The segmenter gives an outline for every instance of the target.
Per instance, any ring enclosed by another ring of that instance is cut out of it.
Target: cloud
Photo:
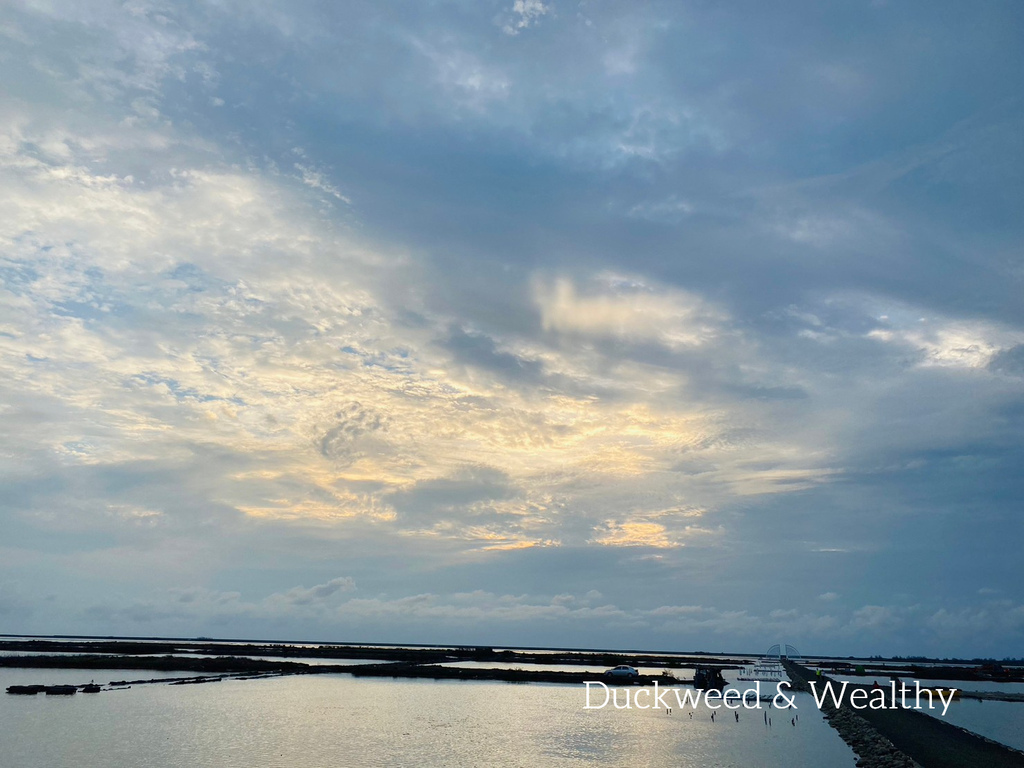
[[[714,338],[725,318],[712,308],[704,306],[698,298],[677,290],[659,290],[636,279],[607,274],[595,279],[591,295],[579,295],[574,283],[563,277],[550,284],[538,283],[535,288],[536,300],[545,330],[589,336],[658,341],[668,346],[698,346]]]
[[[889,607],[874,605],[868,605],[856,610],[853,615],[852,626],[859,630],[874,631],[884,630],[899,625],[900,620],[897,614]]]
[[[423,480],[394,494],[390,500],[400,512],[414,517],[420,515],[436,516],[448,509],[467,507],[476,503],[505,499],[513,493],[507,475],[496,469],[484,466],[467,466],[460,469],[454,476]]]
[[[607,532],[595,539],[596,543],[608,546],[641,546],[659,548],[679,546],[679,543],[672,541],[666,534],[665,526],[657,523],[640,521],[628,521],[624,522],[608,521],[607,526]]]
[[[963,8],[940,17],[914,6],[857,8],[839,34],[790,6],[726,17],[714,8],[655,3],[641,8],[525,2],[493,6],[358,5],[339,17],[312,3],[285,6],[13,3],[0,12],[11,76],[0,114],[0,440],[0,524],[6,532],[0,582],[19,585],[0,604],[43,633],[135,626],[178,633],[218,620],[229,634],[377,635],[406,642],[442,637],[455,619],[461,635],[490,643],[488,617],[522,642],[594,644],[760,643],[764,634],[865,651],[1003,652],[1019,643],[1019,627],[983,600],[997,594],[1015,616],[1022,433],[1020,245],[1021,58],[1005,8]],[[359,592],[334,578],[338,561]],[[956,579],[935,570],[955,557]],[[407,637],[403,609],[419,617]]]
[[[339,577],[310,588],[296,587],[286,592],[271,596],[268,601],[298,606],[305,606],[322,601],[337,593],[355,590],[355,582],[349,577]]]
[[[328,181],[323,173],[300,163],[296,163],[295,168],[300,172],[303,183],[315,189],[322,191],[347,204],[351,204],[351,200],[340,192],[337,187],[332,184]]]
[[[387,422],[382,415],[365,408],[359,403],[350,403],[334,414],[335,424],[327,429],[318,441],[319,452],[326,458],[345,463],[349,463],[363,454],[357,453],[357,445],[366,445],[368,441],[365,436],[376,439],[376,433],[387,430]]]
[[[33,608],[30,601],[26,599],[16,584],[0,582],[0,616],[4,616],[8,620],[24,620],[32,614]]]
[[[521,379],[535,384],[543,378],[543,365],[540,361],[522,358],[513,353],[500,350],[493,338],[481,333],[469,333],[458,327],[452,329],[449,336],[444,342],[444,346],[454,354],[456,359],[461,362],[498,373],[503,380],[512,380]]]
[[[1017,344],[1015,346],[1001,350],[992,356],[988,364],[989,369],[999,373],[1017,376],[1024,376],[1024,344]]]
[[[551,5],[546,5],[540,0],[515,0],[512,9],[512,19],[502,28],[505,33],[513,36],[518,34],[523,30],[538,23],[540,18],[550,13],[552,9]]]

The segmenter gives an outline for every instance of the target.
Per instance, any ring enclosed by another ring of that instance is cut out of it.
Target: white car
[[[639,673],[637,669],[627,665],[621,665],[609,670],[605,673],[607,676],[620,677],[627,677],[634,678],[639,676]]]

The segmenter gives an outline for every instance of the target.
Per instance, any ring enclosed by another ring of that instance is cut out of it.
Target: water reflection
[[[739,722],[722,709],[713,723],[708,708],[668,715],[662,710],[583,710],[585,690],[579,686],[366,679],[330,675],[286,677],[247,681],[228,680],[214,685],[174,687],[156,685],[72,698],[3,696],[0,700],[0,751],[5,763],[23,768],[129,768],[175,768],[186,765],[209,765],[227,768],[258,766],[468,766],[578,765],[633,766],[638,764],[687,766],[855,765],[853,753],[822,719],[808,696],[798,696],[800,724],[791,727],[789,714],[774,710],[771,729],[762,722],[763,711],[741,711]],[[135,676],[127,670],[65,670],[7,669],[0,671],[1,685],[123,679]]]

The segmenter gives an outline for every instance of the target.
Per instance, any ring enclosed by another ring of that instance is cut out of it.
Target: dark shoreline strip
[[[532,670],[489,668],[446,667],[431,665],[397,664],[362,665],[351,668],[350,674],[357,677],[366,676],[404,678],[422,678],[438,680],[465,680],[533,683],[582,684],[587,681],[602,681],[609,685],[645,686],[657,683],[665,685],[692,684],[692,680],[682,680],[666,675],[651,676],[643,675],[632,678],[612,678],[596,673],[544,670]]]
[[[271,644],[235,644],[219,642],[202,643],[110,641],[0,640],[0,650],[44,654],[59,654],[128,656],[140,658],[174,655],[192,656],[197,655],[220,657],[280,657],[340,660],[367,659],[373,661],[402,662],[422,664],[461,661],[486,662],[509,664],[580,665],[611,668],[620,665],[639,667],[674,668],[711,667],[726,669],[740,667],[750,662],[744,658],[710,660],[697,656],[601,651],[570,651],[550,653],[483,647],[382,647],[325,645],[312,647]]]
[[[664,685],[692,684],[692,680],[681,680],[665,674],[655,676],[643,675],[633,678],[610,678],[598,673],[550,670],[452,667],[404,662],[348,665],[314,665],[297,662],[280,662],[229,657],[220,658],[143,657],[90,655],[86,656],[46,656],[0,657],[0,667],[87,669],[140,669],[170,671],[189,671],[213,674],[264,676],[272,675],[321,674],[350,674],[357,677],[416,678],[442,680],[494,681],[516,683],[582,684],[587,681],[600,680],[610,685],[651,685],[656,681]],[[117,685],[186,680],[190,678],[163,678],[153,680],[117,681]]]

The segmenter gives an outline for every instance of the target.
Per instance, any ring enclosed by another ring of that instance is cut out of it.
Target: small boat
[[[84,693],[97,693],[101,691],[101,687],[93,682],[89,684],[81,687],[81,691]]]
[[[777,683],[787,679],[786,673],[780,662],[774,659],[758,659],[754,665],[742,668],[737,677],[737,681],[757,681]]]
[[[723,677],[720,669],[712,667],[699,667],[695,669],[694,680],[694,687],[699,690],[720,690],[727,684]]]

